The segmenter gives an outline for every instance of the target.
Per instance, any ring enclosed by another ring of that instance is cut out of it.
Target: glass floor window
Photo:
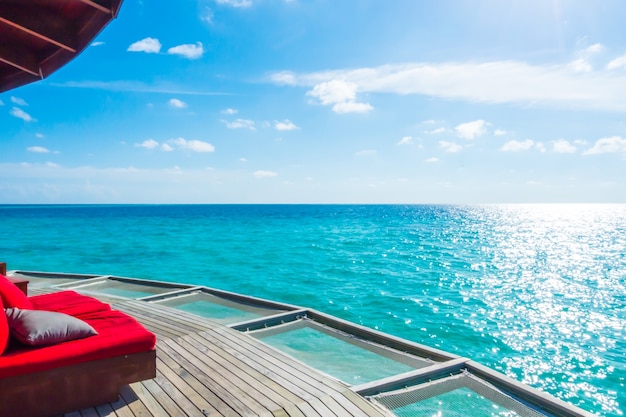
[[[357,385],[432,365],[431,361],[410,355],[376,344],[352,337],[334,329],[322,325],[311,320],[299,320],[294,322],[251,332],[251,335],[273,347],[288,354],[306,364],[351,385]]]
[[[511,397],[485,381],[468,373],[468,371],[460,374],[397,391],[377,395],[370,398],[383,405],[399,417],[460,417],[464,416],[483,417],[543,417],[547,415],[530,407]]]
[[[277,314],[285,310],[274,309],[235,301],[224,298],[205,292],[198,291],[190,294],[186,294],[157,301],[157,303],[198,315],[220,323],[226,325],[248,321]]]
[[[80,289],[88,291],[101,293],[116,296],[134,299],[137,298],[141,298],[165,293],[174,291],[178,288],[173,287],[161,286],[153,284],[144,284],[135,282],[112,279],[108,279],[106,280],[100,281],[80,287]]]

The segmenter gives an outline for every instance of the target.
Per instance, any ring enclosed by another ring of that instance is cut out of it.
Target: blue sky
[[[119,15],[80,56],[45,80],[0,94],[0,203],[391,203],[626,202],[626,33],[623,29],[626,7],[624,1],[540,0],[507,1],[253,0],[181,0],[176,2],[125,0]]]

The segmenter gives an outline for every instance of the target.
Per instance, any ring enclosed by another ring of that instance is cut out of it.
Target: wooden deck
[[[157,378],[125,386],[116,402],[65,414],[65,417],[110,417],[189,416],[233,417],[242,416],[293,417],[330,417],[334,416],[357,417],[377,416],[386,417],[391,415],[354,392],[346,385],[310,368],[245,334],[200,317],[167,307],[140,301],[122,301],[107,299],[115,308],[133,316],[157,335]]]

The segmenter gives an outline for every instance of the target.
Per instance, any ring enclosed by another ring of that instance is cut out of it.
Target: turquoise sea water
[[[105,274],[200,284],[294,304],[308,306],[373,328],[471,358],[596,414],[623,416],[626,405],[626,205],[495,205],[487,206],[303,205],[170,205],[141,206],[0,206],[0,259],[7,262],[9,269]]]

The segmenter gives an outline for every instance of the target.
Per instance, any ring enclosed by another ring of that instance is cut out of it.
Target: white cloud
[[[279,175],[275,172],[273,171],[259,170],[253,173],[253,176],[259,179],[275,177]]]
[[[251,0],[216,0],[216,4],[231,6],[237,8],[245,8],[249,7],[253,4]]]
[[[583,58],[580,58],[575,60],[570,63],[571,68],[576,72],[591,72],[593,69],[592,65],[589,63],[587,59]]]
[[[504,130],[500,129],[496,129],[494,132],[494,136],[503,136],[507,134],[508,133]]]
[[[130,45],[126,51],[134,52],[157,53],[159,53],[162,45],[159,40],[155,38],[147,37]]]
[[[206,7],[200,16],[199,15],[200,20],[208,24],[213,24],[213,20],[214,14],[213,12],[210,8]]]
[[[170,152],[174,151],[174,148],[170,145],[166,143],[164,143],[161,145],[161,149],[166,152]]]
[[[535,146],[540,152],[545,153],[547,150],[545,144],[541,142],[537,142],[536,141]]]
[[[343,80],[338,79],[320,83],[314,86],[312,90],[308,91],[305,95],[317,98],[322,105],[333,105],[332,110],[339,114],[356,112],[361,113],[370,111],[374,108],[368,103],[361,103],[356,101],[357,88],[357,84]]]
[[[256,130],[255,126],[255,122],[251,120],[238,118],[233,121],[223,121],[229,129],[245,129]]]
[[[611,136],[613,137],[602,138],[596,141],[592,148],[587,150],[582,154],[587,155],[601,154],[608,153],[626,153],[626,139],[619,136]]]
[[[27,150],[28,152],[37,153],[50,153],[50,152],[47,148],[39,146],[30,146],[32,147],[28,147]]]
[[[459,124],[459,125],[455,127],[455,131],[458,137],[469,140],[472,140],[483,135],[486,131],[488,123],[483,120],[476,120],[476,121]]]
[[[282,72],[269,76],[272,82],[297,86],[313,87],[336,80],[357,86],[352,89],[361,93],[380,93],[405,95],[414,94],[473,102],[496,103],[509,103],[533,106],[614,110],[626,111],[626,74],[617,75],[606,72],[594,71],[586,73],[574,73],[568,63],[557,65],[534,65],[517,61],[491,61],[481,63],[469,62],[431,63],[413,63],[307,73]],[[626,68],[626,56],[623,63]]]
[[[273,83],[280,85],[296,85],[297,83],[295,74],[291,72],[287,71],[280,72],[271,74],[270,79]]]
[[[99,41],[95,41],[97,42],[92,42],[90,46],[94,47],[101,46],[105,44],[105,42]]]
[[[14,104],[22,106],[28,106],[27,102],[24,99],[12,96],[11,95],[10,99]]]
[[[41,139],[45,137],[44,134],[40,133],[36,133],[35,136],[35,137]]]
[[[148,149],[154,149],[159,147],[159,142],[153,139],[148,139],[140,143],[135,144],[136,147],[142,147]]]
[[[439,141],[439,145],[441,149],[448,153],[455,153],[460,152],[463,148],[464,147],[460,145],[452,142],[446,141]]]
[[[179,99],[173,98],[168,101],[168,105],[173,108],[177,108],[179,109],[186,108],[187,106],[187,104]]]
[[[594,44],[585,49],[586,52],[590,54],[594,54],[604,52],[606,48],[602,44],[598,43]]]
[[[440,161],[440,159],[436,157],[432,157],[427,159],[424,161],[427,163],[436,163]]]
[[[365,113],[374,109],[369,103],[361,103],[348,101],[346,102],[336,103],[332,108],[334,112],[338,114],[353,113]]]
[[[626,54],[622,56],[614,59],[607,64],[607,68],[608,70],[612,70],[621,68],[622,69],[626,69]]]
[[[312,96],[318,98],[321,104],[326,105],[355,100],[357,88],[357,83],[349,82],[342,80],[332,80],[330,81],[321,83],[314,86],[314,88],[306,93],[308,96]]]
[[[577,148],[568,141],[564,139],[557,139],[553,144],[553,151],[557,153],[575,153]]]
[[[233,115],[238,113],[238,110],[232,108],[228,108],[221,111],[222,114]]]
[[[203,46],[201,42],[196,42],[196,44],[185,44],[172,47],[167,50],[168,54],[180,55],[188,59],[196,59],[200,58],[203,54],[204,50],[203,51]]]
[[[300,129],[294,123],[287,119],[286,118],[283,122],[275,121],[275,129],[281,131],[288,131]]]
[[[58,164],[51,162],[47,162],[44,164],[48,167],[53,168],[59,168],[62,167]]]
[[[431,134],[441,134],[447,132],[447,129],[444,127],[440,127],[429,131],[427,131],[424,133]]]
[[[356,152],[356,155],[360,157],[374,156],[377,155],[378,152],[375,150],[371,150],[363,150]]]
[[[526,151],[530,149],[534,146],[535,142],[531,139],[527,139],[523,141],[512,140],[505,143],[500,149],[500,151],[507,152],[517,152]]]
[[[249,162],[248,161],[248,159],[244,157],[243,157],[238,160],[243,163]]]
[[[26,122],[35,122],[36,120],[30,115],[21,109],[16,107],[13,107],[10,112],[10,115],[15,116],[13,117],[19,118],[25,121]]]
[[[210,152],[214,152],[215,148],[212,144],[205,142],[197,140],[187,140],[181,137],[174,139],[168,141],[168,143],[176,146],[181,149],[188,150],[195,152],[203,153]]]
[[[397,142],[397,145],[408,145],[413,143],[413,139],[412,136],[406,136],[402,138],[401,139],[401,140]]]

